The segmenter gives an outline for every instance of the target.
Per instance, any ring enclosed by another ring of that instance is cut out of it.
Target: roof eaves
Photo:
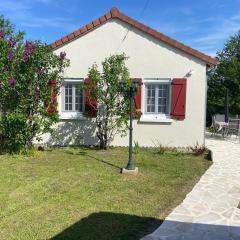
[[[141,23],[123,14],[116,8],[112,8],[109,12],[95,20],[71,33],[67,35],[56,41],[50,45],[52,49],[56,49],[85,34],[104,23],[110,19],[116,18],[150,35],[156,39],[166,43],[167,44],[176,48],[203,61],[204,62],[208,65],[217,65],[218,62],[217,59],[211,57],[194,49],[167,36]]]

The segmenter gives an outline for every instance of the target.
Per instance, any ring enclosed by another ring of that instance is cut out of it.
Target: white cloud
[[[239,13],[229,18],[223,17],[222,18],[216,17],[208,19],[211,23],[208,27],[207,25],[205,26],[209,28],[207,30],[209,33],[204,36],[201,36],[203,33],[199,36],[201,37],[196,37],[191,40],[194,47],[195,48],[209,55],[214,56],[215,56],[217,51],[221,50],[225,41],[231,36],[236,34],[240,29],[240,11]]]
[[[76,25],[72,23],[72,19],[70,18],[56,17],[43,17],[37,16],[33,14],[33,10],[36,6],[36,2],[45,4],[53,2],[53,0],[31,0],[33,1],[27,0],[18,1],[16,0],[1,0],[0,3],[0,11],[14,22],[16,22],[22,26],[26,27],[37,28],[43,27],[60,28],[67,31],[74,29]]]
[[[211,30],[211,33],[205,36],[198,38],[194,39],[194,42],[197,43],[208,43],[209,45],[216,44],[221,40],[224,40],[228,38],[232,35],[236,34],[240,29],[240,13],[228,19],[222,18],[222,19],[218,25],[216,25],[216,27]]]
[[[2,13],[17,13],[19,11],[25,11],[31,9],[30,5],[26,4],[23,2],[11,0],[7,1],[6,0],[2,0],[1,2],[0,0],[0,9]]]
[[[21,23],[22,26],[34,28],[49,27],[56,28],[60,28],[66,30],[72,29],[76,28],[76,25],[72,23],[70,18],[63,18],[59,17],[51,18],[43,18],[31,16],[31,17],[30,21],[26,20],[23,19]]]

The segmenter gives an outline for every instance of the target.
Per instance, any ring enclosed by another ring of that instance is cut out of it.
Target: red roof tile
[[[116,8],[112,8],[107,14],[82,27],[64,37],[59,40],[58,40],[51,44],[52,49],[55,49],[60,47],[75,39],[84,34],[85,34],[90,31],[109,20],[109,19],[113,19],[115,18],[120,20],[134,27],[139,30],[144,32],[161,41],[166,43],[171,46],[172,46],[201,60],[205,62],[209,65],[215,65],[218,63],[216,59],[183,44],[147,26],[127,16],[122,13]]]

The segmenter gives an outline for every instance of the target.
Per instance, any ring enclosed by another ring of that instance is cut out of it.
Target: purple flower
[[[9,61],[13,61],[14,57],[14,53],[13,52],[9,52],[8,57]]]
[[[16,43],[16,40],[12,38],[9,39],[9,44],[12,48],[15,47]]]
[[[61,60],[64,60],[66,56],[66,53],[64,52],[60,52],[60,56]]]
[[[26,63],[29,59],[30,55],[34,49],[35,48],[35,44],[31,41],[26,41],[25,46],[24,52],[23,55],[24,60]]]
[[[15,84],[15,79],[12,77],[11,76],[8,80],[8,83],[9,87],[13,87]]]
[[[3,38],[5,36],[5,32],[4,31],[0,31],[0,38]]]

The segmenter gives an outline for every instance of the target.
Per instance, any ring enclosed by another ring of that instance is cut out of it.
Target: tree
[[[1,111],[0,124],[0,132],[3,136],[3,145],[4,149],[10,152],[18,152],[23,149],[30,148],[33,144],[33,139],[39,135],[50,131],[53,124],[58,121],[57,104],[57,95],[63,80],[62,76],[65,68],[69,64],[65,57],[67,55],[62,52],[59,56],[55,55],[49,46],[45,45],[38,41],[24,41],[24,34],[21,32],[15,32],[12,24],[2,16],[0,18],[0,107]]]
[[[129,101],[126,97],[122,96],[119,90],[119,82],[122,80],[126,82],[130,86],[129,72],[125,64],[127,57],[123,54],[118,55],[113,55],[105,59],[102,63],[102,73],[98,70],[98,66],[95,64],[90,68],[88,76],[91,81],[90,90],[90,94],[91,98],[97,101],[97,111],[96,120],[97,132],[97,136],[100,142],[100,149],[106,149],[117,133],[125,135],[128,125]]]
[[[226,88],[229,89],[230,98],[229,105],[229,109],[231,114],[240,114],[240,53],[240,30],[236,35],[231,37],[226,43],[222,51],[217,53],[217,58],[219,62],[218,66],[211,69],[208,73],[208,116],[217,113],[224,113],[224,99]]]

